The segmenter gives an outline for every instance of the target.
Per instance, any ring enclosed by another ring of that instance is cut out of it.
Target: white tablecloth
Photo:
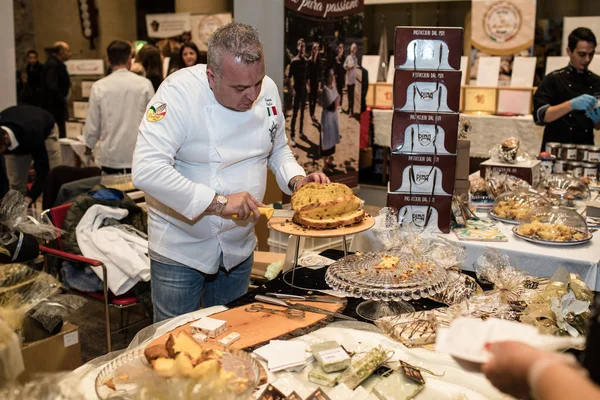
[[[521,149],[532,155],[537,155],[540,151],[544,128],[534,124],[532,115],[522,116],[508,117],[481,115],[471,115],[463,114],[463,116],[471,121],[472,131],[470,136],[471,142],[470,155],[473,157],[488,158],[490,149],[495,144],[506,138],[513,136],[519,139],[521,144]],[[391,141],[391,129],[393,110],[373,110],[374,140],[374,144],[380,146],[390,147]],[[596,138],[595,142],[600,144],[600,135],[599,131],[595,131]]]
[[[473,271],[477,258],[483,254],[487,248],[494,248],[506,253],[517,266],[534,276],[544,277],[551,276],[559,266],[563,266],[570,272],[574,272],[581,276],[587,285],[595,291],[600,291],[600,277],[598,271],[600,264],[600,231],[595,232],[591,241],[586,244],[574,246],[551,246],[534,244],[523,240],[515,236],[512,232],[513,225],[498,222],[497,226],[508,238],[508,242],[491,242],[459,241],[454,233],[438,235],[453,242],[458,242],[465,247],[466,259],[460,266],[463,270]],[[371,230],[355,235],[351,247],[351,251],[376,251],[381,250],[381,246]]]
[[[76,156],[83,161],[89,163],[84,166],[95,166],[94,162],[89,160],[91,158],[85,155],[86,145],[81,141],[75,139],[67,138],[60,138],[59,141],[61,149],[62,164],[70,166],[77,166],[76,160]]]

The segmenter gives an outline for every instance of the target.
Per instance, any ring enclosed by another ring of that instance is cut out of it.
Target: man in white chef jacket
[[[305,175],[287,144],[284,116],[276,85],[265,73],[263,50],[256,30],[248,25],[232,23],[214,32],[208,45],[208,64],[182,69],[168,77],[154,96],[141,123],[133,163],[133,179],[135,186],[146,193],[149,216],[149,247],[151,262],[151,279],[155,322],[210,306],[227,303],[247,292],[255,245],[254,225],[259,215],[257,209],[265,193],[267,166],[275,173],[279,187],[287,194],[309,182],[328,183],[329,179],[322,172]]]
[[[146,107],[155,93],[151,82],[147,79],[129,71],[132,62],[131,53],[131,46],[128,42],[115,40],[107,48],[107,56],[113,72],[109,75],[99,80],[92,85],[88,107],[84,136],[86,147],[86,154],[90,156],[95,147],[95,162],[102,167],[103,172],[108,174],[131,173],[132,159],[137,137],[139,122],[145,114]]]

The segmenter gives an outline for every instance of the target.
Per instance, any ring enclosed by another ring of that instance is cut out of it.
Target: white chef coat
[[[169,259],[209,274],[216,273],[219,267],[219,256],[223,253],[223,265],[227,270],[244,261],[253,251],[256,245],[253,220],[240,221],[204,212],[217,193],[226,195],[246,191],[261,202],[265,194],[267,166],[274,172],[279,186],[286,194],[291,194],[288,184],[292,177],[305,174],[287,144],[284,116],[276,84],[268,77],[264,78],[260,95],[251,109],[245,112],[233,111],[219,104],[208,84],[205,65],[200,64],[193,67],[182,69],[169,76],[162,84],[150,103],[149,112],[160,111],[165,114],[155,123],[147,116],[142,119],[133,161],[133,183],[146,194],[149,217],[149,250]]]
[[[348,55],[344,63],[344,68],[351,68],[346,70],[346,76],[345,80],[347,85],[355,85],[356,81],[358,63],[357,61],[357,57],[351,54],[349,55]]]
[[[125,69],[118,69],[106,77],[99,80],[92,85],[88,107],[88,112],[85,125],[84,140],[87,147],[94,149],[96,163],[101,166],[116,169],[131,168],[138,129],[148,103],[154,94],[152,83],[147,79]]]

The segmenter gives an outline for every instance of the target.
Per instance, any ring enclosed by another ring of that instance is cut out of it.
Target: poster
[[[152,38],[168,38],[181,35],[185,32],[190,32],[190,13],[175,13],[173,14],[146,14],[146,23],[148,36]]]
[[[228,12],[223,14],[208,14],[192,15],[190,19],[192,40],[201,52],[206,52],[208,48],[208,40],[214,31],[223,26],[233,21],[232,15]]]
[[[323,0],[319,1],[285,0],[284,108],[286,120],[286,128],[292,149],[299,163],[307,173],[321,171],[333,180],[355,188],[358,184],[358,170],[360,129],[359,116],[366,107],[366,93],[368,89],[368,73],[362,68],[364,0]]]

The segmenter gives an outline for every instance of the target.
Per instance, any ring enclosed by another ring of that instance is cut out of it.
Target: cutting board
[[[280,337],[293,331],[311,326],[328,317],[328,315],[306,312],[304,319],[288,318],[282,314],[274,314],[262,312],[252,313],[244,310],[253,304],[230,309],[226,311],[212,315],[211,318],[227,321],[227,330],[216,338],[208,341],[217,341],[232,332],[238,332],[241,336],[240,340],[232,344],[231,347],[242,349],[248,348]],[[304,304],[336,312],[341,310],[345,305],[341,304],[315,302],[298,302]],[[180,331],[186,331],[190,334],[190,325],[194,322],[190,322],[171,331],[154,340],[151,345],[165,343],[171,333],[176,334]],[[275,309],[286,310],[282,307],[261,303],[254,303],[263,305],[266,307]]]
[[[346,227],[319,230],[306,228],[293,222],[289,219],[281,218],[271,218],[269,221],[269,227],[279,232],[289,235],[293,235],[306,237],[323,238],[328,238],[353,235],[367,230],[374,226],[375,222],[374,218],[368,214],[362,221],[356,224]]]

